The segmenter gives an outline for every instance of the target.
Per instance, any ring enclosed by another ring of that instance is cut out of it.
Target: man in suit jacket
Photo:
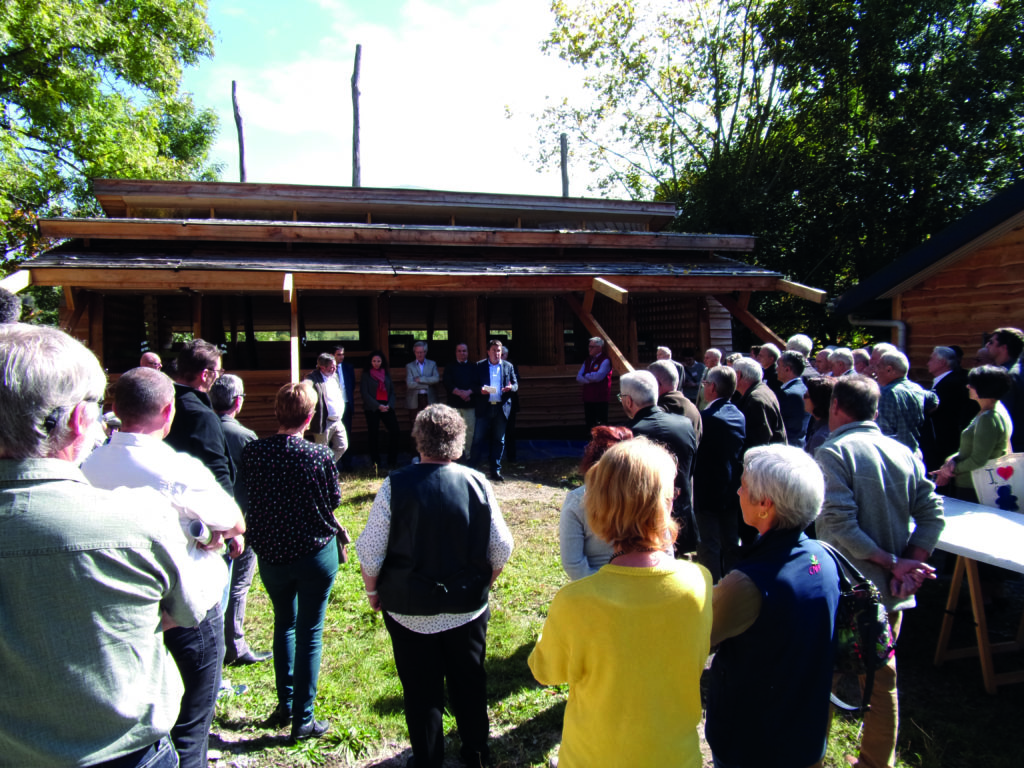
[[[342,422],[345,405],[336,373],[337,365],[333,355],[326,352],[319,355],[316,368],[304,378],[312,382],[318,398],[315,412],[309,426],[309,436],[313,442],[325,445],[332,450],[335,464],[340,466],[340,461],[348,448],[347,435]]]
[[[959,366],[956,352],[950,347],[940,346],[935,348],[927,363],[927,369],[933,378],[931,389],[939,399],[939,405],[928,414],[921,435],[921,445],[925,466],[930,472],[938,469],[948,457],[958,451],[961,434],[979,409],[978,404],[970,399],[967,389],[967,373]]]
[[[657,404],[660,409],[669,413],[684,416],[689,420],[693,428],[698,445],[702,435],[700,413],[696,406],[683,393],[678,390],[678,380],[671,360],[658,360],[648,366],[648,370],[653,374],[657,382],[658,390]]]
[[[437,402],[437,385],[440,380],[440,375],[435,361],[426,359],[426,355],[428,346],[426,342],[417,341],[413,348],[415,359],[406,365],[406,406],[411,412],[410,419],[414,422],[418,413],[429,405]]]
[[[778,401],[775,395],[761,379],[763,371],[758,362],[748,358],[743,358],[734,362],[733,367],[737,375],[737,392],[741,395],[737,404],[745,419],[745,436],[744,451],[752,447],[777,443],[786,443],[786,433]]]
[[[518,389],[518,381],[511,363],[501,359],[502,344],[501,340],[491,339],[488,346],[487,358],[476,363],[476,428],[469,462],[470,466],[476,467],[480,462],[485,446],[488,447],[490,476],[493,481],[503,481],[501,466],[507,421],[511,411],[511,397]]]
[[[693,487],[694,491],[694,509],[700,538],[697,550],[699,561],[710,571],[716,583],[736,559],[739,546],[738,534],[739,508],[737,492],[740,485],[745,428],[744,416],[730,400],[736,385],[736,373],[731,367],[719,365],[711,368],[705,379],[704,393],[710,404],[701,413],[703,435],[696,452]]]
[[[345,347],[340,345],[335,347],[334,354],[336,365],[336,374],[345,405],[342,421],[348,446],[352,446],[352,420],[354,412],[354,367],[349,363],[345,362]],[[351,471],[352,465],[352,451],[346,451],[341,460],[341,468],[345,471]]]
[[[804,398],[807,392],[807,387],[801,375],[806,366],[805,360],[799,352],[787,351],[780,356],[777,365],[780,388],[778,402],[784,425],[788,444],[800,448],[804,448],[810,415],[805,409]]]
[[[629,420],[629,426],[635,435],[641,435],[664,446],[675,455],[677,462],[677,472],[675,482],[677,494],[673,504],[673,516],[681,526],[676,543],[676,553],[693,552],[697,543],[696,523],[693,514],[691,480],[692,463],[697,447],[697,439],[692,425],[686,417],[664,411],[656,404],[658,395],[658,383],[651,371],[637,371],[620,376],[621,404]],[[658,362],[670,365],[670,360]]]

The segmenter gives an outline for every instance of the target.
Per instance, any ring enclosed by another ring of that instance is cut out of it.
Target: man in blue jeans
[[[173,768],[179,762],[167,736],[178,712],[183,687],[158,630],[163,614],[182,627],[193,627],[206,613],[191,597],[198,586],[174,509],[159,494],[149,489],[109,491],[92,487],[76,466],[103,433],[97,419],[107,380],[96,358],[80,343],[54,328],[13,324],[0,327],[0,555],[0,665],[4,691],[0,699],[0,763],[25,767],[61,765],[128,768]]]

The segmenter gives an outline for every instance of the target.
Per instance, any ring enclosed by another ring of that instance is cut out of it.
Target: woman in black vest
[[[489,765],[485,661],[489,590],[512,552],[512,537],[500,513],[491,485],[480,473],[453,462],[462,454],[466,426],[455,408],[434,403],[417,415],[412,433],[421,462],[391,473],[379,490],[357,548],[370,607],[384,611],[384,622],[391,637],[397,670],[403,686],[406,720],[416,768],[440,768],[444,758],[443,714],[445,681],[462,743],[461,756],[468,766]]]
[[[759,538],[745,550],[745,558],[714,588],[712,646],[721,643],[712,663],[705,732],[717,768],[803,768],[820,764],[825,752],[830,721],[829,710],[832,681],[834,617],[839,598],[838,575],[834,560],[819,544],[802,533],[817,515],[824,498],[825,482],[816,462],[797,446],[773,445],[747,450],[739,495],[744,521],[758,530]]]

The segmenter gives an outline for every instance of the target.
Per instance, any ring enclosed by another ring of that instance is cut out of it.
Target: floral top
[[[327,446],[312,443],[300,437],[280,434],[251,442],[245,446],[242,456],[242,478],[248,494],[246,539],[262,561],[274,564],[289,564],[314,554],[330,543],[340,530],[333,514],[340,502],[339,478],[331,450]]]

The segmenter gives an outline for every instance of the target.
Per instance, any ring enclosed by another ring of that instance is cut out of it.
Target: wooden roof
[[[416,189],[392,189],[219,182],[180,182],[99,179],[93,180],[93,192],[109,218],[205,219],[210,218],[273,221],[334,222],[473,226],[519,228],[555,228],[658,231],[666,228],[676,216],[675,204],[668,203],[582,198],[488,194]]]

